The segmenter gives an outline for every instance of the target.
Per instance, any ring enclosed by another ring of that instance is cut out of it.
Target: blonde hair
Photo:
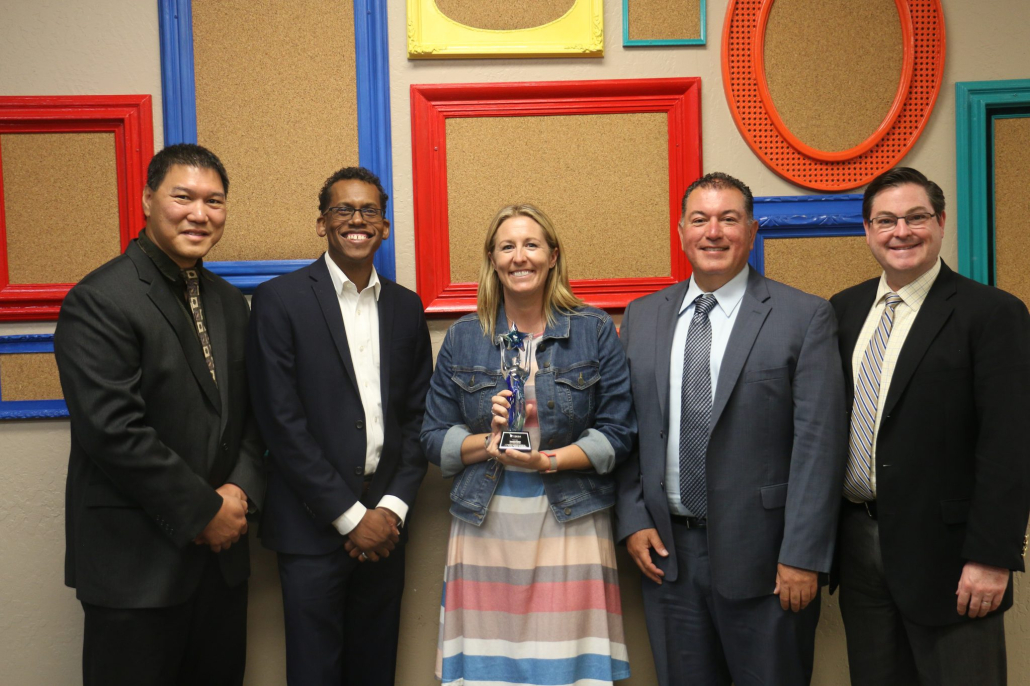
[[[546,242],[552,252],[557,251],[555,266],[549,270],[544,290],[544,310],[549,326],[555,322],[554,314],[559,311],[569,312],[586,304],[573,294],[568,277],[568,269],[560,239],[550,219],[538,208],[533,205],[524,203],[506,206],[500,209],[491,222],[484,242],[477,294],[477,314],[484,336],[493,336],[496,323],[497,311],[503,297],[503,287],[490,259],[498,229],[508,219],[518,216],[524,216],[533,220],[542,228]]]

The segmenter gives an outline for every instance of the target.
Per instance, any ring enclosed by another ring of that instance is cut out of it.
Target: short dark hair
[[[681,200],[681,215],[685,214],[687,198],[696,188],[715,189],[733,188],[740,191],[744,198],[746,214],[749,221],[753,219],[754,209],[754,202],[753,195],[749,187],[741,181],[723,172],[710,172],[692,183],[687,189]]]
[[[200,145],[184,143],[169,145],[157,153],[152,159],[148,167],[146,185],[152,191],[156,191],[172,166],[178,165],[215,170],[222,181],[224,194],[228,195],[229,187],[229,179],[224,167],[219,159],[214,153]]]
[[[867,222],[871,219],[871,213],[872,205],[876,195],[888,188],[909,184],[915,184],[921,186],[927,194],[935,215],[941,215],[945,210],[945,196],[939,185],[929,179],[919,171],[913,168],[905,167],[896,167],[880,174],[868,185],[864,193],[862,208],[863,219]]]
[[[389,198],[380,181],[379,177],[364,167],[345,167],[337,171],[326,180],[319,193],[319,212],[324,213],[329,207],[331,187],[337,182],[347,180],[358,180],[375,186],[379,192],[380,208],[385,214],[387,202]]]

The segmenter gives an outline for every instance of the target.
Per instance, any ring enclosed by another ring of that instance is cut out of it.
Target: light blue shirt
[[[683,363],[688,330],[695,309],[694,300],[705,292],[699,288],[691,275],[689,286],[679,308],[670,357],[669,390],[669,418],[665,484],[670,510],[673,514],[691,516],[691,512],[682,504],[680,497],[680,480],[679,453]],[[748,280],[749,268],[747,264],[739,273],[712,294],[718,303],[708,314],[712,332],[712,342],[710,354],[710,375],[713,400],[715,395],[721,364]]]

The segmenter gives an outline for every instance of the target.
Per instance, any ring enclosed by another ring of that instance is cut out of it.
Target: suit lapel
[[[377,306],[379,325],[380,369],[381,405],[384,415],[387,411],[389,398],[390,379],[391,343],[393,332],[393,325],[394,305],[392,289],[388,288],[386,283],[380,280],[381,284]]]
[[[664,425],[668,425],[668,415],[669,371],[673,340],[678,319],[678,311],[689,285],[689,279],[665,291],[665,300],[661,302],[658,309],[655,336],[655,367],[656,381],[661,413]]]
[[[955,283],[954,274],[946,265],[942,265],[941,271],[923,303],[906,338],[899,355],[897,364],[892,374],[887,398],[883,410],[884,415],[889,414],[903,392],[927,350],[953,312],[954,307],[950,300],[955,291]]]
[[[136,265],[141,280],[149,284],[148,296],[172,328],[182,348],[188,367],[216,412],[221,412],[222,405],[218,389],[210,374],[196,333],[193,328],[193,324],[186,310],[185,299],[181,302],[177,301],[171,290],[164,281],[165,277],[159,271],[150,258],[132,242],[125,252]]]
[[[309,275],[312,280],[312,287],[319,304],[345,370],[353,386],[358,388],[338,298],[323,255],[309,267]]]
[[[768,303],[769,295],[764,278],[757,271],[751,270],[748,277],[748,283],[722,359],[712,411],[710,427],[716,426],[758,335],[771,309]]]
[[[208,330],[215,364],[215,371],[218,382],[217,386],[222,407],[228,407],[229,403],[228,393],[230,373],[228,355],[228,344],[223,303],[220,295],[213,286],[210,278],[206,278],[204,289],[201,294],[205,320],[205,324]],[[220,433],[224,431],[230,413],[226,412],[221,414],[221,420]]]

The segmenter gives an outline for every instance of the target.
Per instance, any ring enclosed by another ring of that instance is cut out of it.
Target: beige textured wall
[[[0,422],[0,457],[4,471],[0,495],[0,683],[60,686],[78,683],[81,642],[81,612],[72,592],[62,586],[63,488],[68,446],[67,421]],[[603,59],[420,61],[406,60],[404,4],[399,0],[389,0],[396,240],[399,282],[412,288],[415,282],[408,85],[415,83],[553,80],[701,76],[705,169],[729,171],[747,181],[757,195],[787,195],[805,192],[779,178],[754,156],[738,134],[727,109],[721,85],[719,53],[726,0],[708,0],[708,46],[626,50],[621,47],[621,1],[605,2],[606,55]],[[35,3],[20,0],[0,0],[0,95],[115,93],[150,93],[154,98],[156,146],[161,146],[160,80],[156,2],[57,0]],[[986,6],[961,0],[943,0],[948,28],[948,58],[943,88],[931,121],[905,162],[920,168],[940,183],[949,199],[955,198],[954,81],[1028,77],[1030,46],[1025,40],[1030,21],[1024,0],[998,0]],[[446,485],[432,467],[422,490],[412,526],[398,684],[420,686],[436,683],[431,674],[448,517]],[[251,590],[248,686],[272,686],[284,683],[282,615],[273,557],[256,546]],[[847,685],[843,632],[835,600],[824,598],[814,682],[817,686]],[[1018,607],[1007,615],[1011,685],[1030,684],[1030,588],[1019,578]],[[634,674],[631,684],[653,684],[652,669],[643,639],[637,574],[626,564],[621,567]],[[53,323],[0,324],[0,335],[51,332]],[[950,222],[944,242],[944,258],[954,265],[957,243]],[[448,321],[432,321],[434,343],[438,346]],[[951,205],[949,219],[958,217]]]

